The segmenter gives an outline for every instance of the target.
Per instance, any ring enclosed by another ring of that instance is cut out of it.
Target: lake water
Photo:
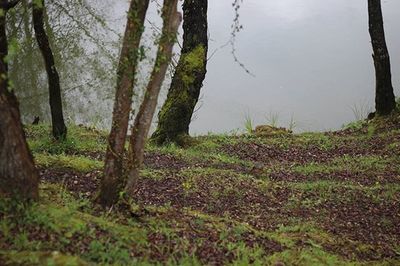
[[[233,60],[229,49],[219,51],[209,62],[208,73],[203,91],[202,105],[192,126],[192,132],[203,133],[210,131],[222,132],[243,127],[245,114],[253,118],[255,124],[265,123],[273,117],[278,117],[281,125],[286,126],[293,117],[299,131],[337,129],[344,124],[355,119],[352,108],[363,110],[372,108],[374,104],[374,72],[371,46],[368,31],[367,0],[282,0],[276,1],[254,0],[245,0],[240,11],[240,20],[244,27],[237,39],[237,54],[240,60],[254,73],[255,77],[247,75]],[[387,41],[392,62],[393,83],[396,95],[400,97],[400,1],[394,0],[382,1],[384,13]],[[229,5],[231,1],[210,1],[210,23],[211,51],[223,44],[229,36],[229,24],[233,16]]]
[[[236,41],[237,58],[250,70],[253,75],[247,74],[233,59],[230,46],[220,48],[229,40],[234,13],[231,0],[214,0],[209,2],[209,24],[210,44],[209,55],[213,54],[208,63],[208,71],[198,109],[191,127],[191,134],[204,134],[209,132],[222,133],[244,128],[245,117],[251,117],[254,125],[267,123],[275,118],[280,126],[288,126],[291,120],[295,122],[297,131],[340,129],[342,125],[355,119],[354,108],[363,113],[373,109],[374,97],[374,69],[371,55],[372,51],[368,31],[367,0],[280,0],[276,1],[256,0],[244,0],[240,10],[240,21],[244,28],[238,35]],[[93,113],[88,112],[95,107],[100,127],[109,127],[112,107],[112,88],[87,88],[88,101],[82,94],[73,94],[74,99],[67,106],[67,113],[75,113],[74,122],[89,123],[93,121]],[[383,0],[383,4],[387,40],[392,63],[393,82],[396,95],[400,96],[400,0]],[[123,33],[129,1],[110,1],[109,9],[110,25],[119,33]],[[153,1],[148,20],[160,24],[155,5]],[[107,91],[108,98],[99,100],[96,96],[101,91]],[[146,38],[151,35],[151,27],[147,22]],[[140,78],[144,85],[147,71],[143,71]]]

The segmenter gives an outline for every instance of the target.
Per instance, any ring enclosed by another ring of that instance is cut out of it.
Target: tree
[[[132,0],[128,12],[128,18],[117,73],[117,83],[114,106],[111,130],[108,139],[108,146],[106,154],[104,174],[101,185],[99,200],[102,205],[110,205],[118,200],[118,193],[122,190],[124,185],[123,174],[123,160],[125,148],[125,144],[129,121],[129,117],[131,110],[133,92],[137,67],[140,41],[144,28],[144,21],[150,0]]]
[[[8,43],[6,30],[7,18],[6,20],[7,11],[15,6],[19,1],[0,0],[0,7],[1,11],[0,22],[0,195],[15,197],[24,200],[36,200],[38,197],[38,189],[39,175],[34,165],[33,158],[28,147],[20,118],[20,114],[17,100],[10,86],[8,76]]]
[[[195,0],[185,0],[183,7],[184,18],[183,27],[184,32],[183,39],[183,45],[180,59],[177,66],[166,100],[158,116],[158,126],[155,132],[152,136],[152,140],[156,143],[161,145],[167,142],[173,142],[180,144],[182,137],[189,134],[189,127],[195,107],[198,101],[200,93],[206,73],[207,56],[208,48],[208,27],[207,18],[208,0],[203,0],[199,1]]]
[[[386,43],[384,30],[382,10],[381,7],[381,0],[368,0],[369,24],[369,31],[371,39],[373,51],[373,58],[375,67],[376,87],[376,95],[375,99],[376,113],[379,115],[388,115],[394,110],[396,106],[391,77],[391,69],[389,53]]]
[[[131,195],[133,194],[136,188],[136,184],[139,177],[139,172],[142,167],[144,159],[144,151],[145,145],[157,104],[159,93],[167,71],[169,64],[171,60],[177,32],[182,19],[181,15],[177,10],[177,0],[165,0],[162,15],[164,23],[161,37],[159,45],[155,64],[142,102],[138,113],[135,119],[131,134],[130,141],[129,159],[130,159],[129,165],[130,169],[129,174],[129,178],[126,187],[126,191]]]
[[[100,119],[98,115],[112,109],[113,101],[111,96],[115,93],[109,87],[115,86],[116,72],[120,47],[121,34],[110,27],[112,15],[106,7],[119,4],[112,0],[46,0],[44,11],[44,27],[52,50],[60,80],[64,118],[68,117],[71,122],[89,124],[103,128],[109,125],[109,117]],[[49,101],[48,79],[42,54],[36,42],[32,19],[33,2],[39,3],[39,0],[21,0],[21,4],[8,13],[7,32],[10,43],[18,43],[17,50],[9,64],[9,77],[14,85],[15,93],[20,103],[21,120],[25,123],[31,123],[35,116],[39,116],[41,121],[51,123],[51,115]],[[102,104],[91,104],[95,101],[102,101]]]
[[[123,104],[131,103],[134,76],[136,65],[127,64],[128,69],[125,69],[125,63],[136,62],[137,58],[137,50],[139,43],[145,14],[147,9],[147,5],[142,9],[135,9],[135,7],[139,7],[137,1],[133,0],[131,6],[129,13],[127,30],[125,34],[124,40],[128,41],[127,45],[135,44],[136,46],[125,47],[121,54],[122,70],[129,70],[126,74],[123,87],[117,88],[116,105],[113,116],[123,127],[111,132],[109,140],[110,141],[109,148],[107,152],[105,171],[101,186],[100,197],[100,203],[105,206],[112,205],[118,201],[118,197],[121,192],[133,193],[137,175],[143,161],[143,152],[145,143],[157,101],[159,92],[172,56],[172,50],[176,35],[181,19],[180,13],[177,12],[177,0],[165,0],[162,8],[163,25],[162,36],[161,36],[156,60],[144,98],[132,129],[132,135],[130,144],[129,165],[130,178],[126,178],[122,162],[126,135],[130,110],[130,105],[121,105],[121,100],[124,100]],[[134,25],[129,22],[130,18],[134,21],[139,22],[142,27],[133,27]],[[125,92],[124,94],[117,90],[123,88]],[[116,123],[111,126],[115,127]]]
[[[52,126],[52,130],[54,138],[58,140],[66,138],[67,132],[67,128],[65,125],[63,113],[61,94],[60,80],[58,72],[56,67],[54,58],[52,50],[50,46],[49,39],[44,28],[44,14],[45,0],[41,0],[33,2],[33,7],[32,16],[36,39],[39,47],[42,53],[48,78],[49,94],[49,99],[51,112]]]

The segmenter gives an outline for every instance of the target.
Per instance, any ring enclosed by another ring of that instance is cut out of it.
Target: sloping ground
[[[146,154],[146,165],[133,200],[120,207],[104,211],[92,203],[100,180],[106,142],[106,135],[90,128],[72,127],[67,142],[54,144],[48,137],[49,129],[44,125],[27,128],[27,134],[42,176],[40,203],[25,209],[12,202],[0,201],[0,265],[83,265],[100,264],[133,265],[165,264],[170,265],[249,265],[400,265],[400,117],[393,117],[389,120],[355,124],[341,132],[317,133],[261,138],[249,135],[235,136],[206,136],[197,138],[191,147],[184,149],[173,146],[158,148],[149,145]]]

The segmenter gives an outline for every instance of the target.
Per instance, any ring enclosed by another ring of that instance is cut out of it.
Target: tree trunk
[[[125,144],[129,121],[129,117],[131,110],[132,101],[137,65],[140,42],[144,27],[144,21],[150,0],[131,0],[130,7],[128,13],[128,18],[120,58],[117,74],[117,84],[111,129],[108,141],[109,142],[106,154],[104,174],[101,185],[99,200],[103,206],[108,206],[114,204],[118,199],[119,193],[125,185],[123,174],[123,160],[125,148]]]
[[[159,93],[172,57],[173,47],[176,40],[176,35],[182,19],[181,15],[177,10],[177,0],[164,0],[163,10],[162,14],[163,20],[163,28],[158,50],[156,60],[144,98],[137,115],[131,132],[129,156],[130,161],[129,168],[130,166],[129,178],[126,187],[126,191],[131,195],[133,194],[136,188],[136,184],[139,177],[139,172],[142,166],[144,158],[144,150],[146,141],[157,104]]]
[[[8,66],[6,62],[8,53],[8,45],[6,31],[6,10],[0,18],[0,196],[11,197],[17,198],[23,200],[34,200],[38,199],[38,188],[39,176],[34,164],[33,159],[29,150],[21,122],[19,109],[17,100],[14,94],[9,88],[8,71]],[[0,0],[0,6],[7,6],[8,1]]]
[[[375,99],[376,111],[378,115],[388,115],[394,110],[396,106],[391,77],[391,70],[390,59],[386,43],[384,30],[382,10],[381,7],[381,0],[368,0],[369,22],[369,29],[373,50],[373,56],[375,68],[376,84],[376,97]]]
[[[53,54],[50,45],[49,40],[44,28],[44,10],[45,4],[44,0],[40,0],[40,3],[34,2],[32,14],[33,14],[33,21],[35,33],[38,45],[42,53],[45,64],[47,74],[48,78],[49,88],[49,100],[51,112],[52,122],[52,130],[54,138],[58,140],[66,138],[67,130],[64,120],[63,113],[61,94],[60,81],[59,75],[56,68]]]
[[[208,25],[207,18],[208,0],[185,0],[183,7],[184,16],[183,25],[184,32],[183,39],[183,46],[180,59],[177,66],[168,94],[167,99],[162,108],[158,116],[158,125],[157,129],[153,135],[151,140],[160,145],[169,142],[174,142],[181,145],[182,136],[189,135],[189,127],[195,107],[198,101],[200,93],[206,73],[206,69],[208,46]]]
[[[29,74],[29,84],[32,89],[32,91],[36,92],[38,87],[38,78],[37,71],[35,71],[34,64],[34,54],[33,50],[34,46],[34,41],[32,35],[30,18],[29,13],[29,4],[28,0],[22,0],[21,3],[25,14],[23,16],[23,28],[26,40],[26,45],[31,51],[28,52],[26,60],[27,62],[27,67],[29,68],[27,73]]]

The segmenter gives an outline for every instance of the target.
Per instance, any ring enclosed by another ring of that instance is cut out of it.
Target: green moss
[[[331,162],[325,164],[315,163],[313,162],[305,165],[295,166],[292,170],[295,172],[303,174],[308,175],[316,173],[324,173],[328,174],[346,170],[347,171],[365,172],[370,171],[383,171],[389,164],[397,162],[395,158],[390,159],[377,156],[370,156],[354,157],[346,155],[345,156],[339,157],[335,159]]]
[[[315,146],[321,149],[321,150],[328,151],[333,147],[336,139],[333,137],[328,136],[323,133],[311,133],[307,132],[309,133],[304,133],[297,135],[295,141],[291,143],[294,144],[306,147],[313,146]]]
[[[81,259],[75,256],[67,255],[61,253],[57,251],[49,252],[42,251],[38,252],[34,252],[24,251],[20,252],[16,251],[0,251],[0,259],[4,260],[5,265],[23,265],[30,266],[41,265],[74,266],[84,266],[89,264]]]
[[[347,261],[339,256],[334,255],[327,252],[320,248],[316,247],[305,247],[307,248],[292,249],[281,252],[268,257],[266,265],[275,265],[279,264],[288,265],[309,266],[332,265],[360,265],[353,262]]]
[[[39,166],[49,168],[61,170],[66,169],[74,170],[80,172],[88,172],[96,170],[101,170],[103,167],[103,162],[98,161],[90,159],[86,157],[80,156],[54,155],[43,154],[35,154],[35,161]]]
[[[140,176],[143,178],[148,178],[156,180],[161,180],[168,176],[168,172],[167,171],[151,169],[152,168],[145,168],[140,171]]]
[[[292,132],[284,128],[279,128],[268,125],[259,125],[261,126],[257,126],[253,132],[253,130],[249,130],[252,132],[258,137],[264,138],[267,137],[272,137],[289,136],[293,133]],[[250,129],[252,127],[248,125]]]
[[[242,160],[233,156],[231,156],[218,150],[221,144],[215,143],[212,140],[208,142],[201,142],[187,148],[183,148],[173,143],[160,147],[153,145],[148,146],[148,151],[154,151],[159,152],[163,154],[169,154],[188,162],[203,162],[209,164],[224,164],[241,165],[247,167],[252,167],[253,163],[249,161]]]
[[[192,50],[188,53],[182,55],[182,58],[183,66],[180,72],[181,78],[183,82],[187,87],[191,85],[194,81],[195,80],[194,73],[203,69],[204,68],[205,56],[206,51],[203,45],[199,45],[194,49]]]
[[[303,240],[308,242],[311,246],[322,248],[320,247],[324,244],[331,244],[336,241],[334,237],[326,232],[316,227],[316,225],[311,223],[299,223],[297,220],[295,225],[281,226],[276,230],[272,233],[268,233],[268,236],[272,239],[280,243],[284,246],[288,248],[292,248],[296,246],[300,242]]]
[[[5,229],[4,223],[18,228],[21,233],[17,236],[10,234],[8,238],[2,231],[0,237],[1,242],[8,243],[9,250],[5,250],[0,253],[0,259],[4,260],[11,265],[84,265],[86,261],[104,264],[128,264],[135,265],[129,253],[133,246],[145,252],[147,244],[147,230],[134,223],[127,225],[120,224],[114,221],[112,217],[101,216],[97,217],[88,213],[93,207],[87,208],[86,212],[82,212],[88,203],[77,200],[70,196],[60,186],[52,185],[41,186],[41,197],[40,202],[16,211],[15,208],[9,209],[4,208],[5,204],[0,199],[0,213],[3,217],[0,229]],[[36,245],[28,239],[39,237],[44,236],[46,240]],[[62,255],[73,250],[78,257]],[[82,249],[83,245],[87,247]]]
[[[206,51],[203,45],[199,45],[194,49],[181,55],[180,61],[167,98],[159,114],[159,119],[158,128],[152,136],[151,140],[158,145],[163,145],[169,142],[172,142],[182,146],[187,144],[188,127],[192,116],[193,110],[198,100],[195,90],[200,90],[201,84],[194,84],[198,75],[204,72],[204,66],[206,59]]]
[[[317,147],[327,152],[345,143],[355,142],[359,145],[369,145],[371,138],[393,139],[399,135],[399,130],[383,132],[377,127],[369,137],[366,131],[345,136],[317,133],[262,138],[246,135],[212,135],[196,137],[189,147],[183,148],[176,145],[168,145],[164,147],[148,146],[146,151],[171,155],[187,163],[188,167],[161,170],[148,167],[141,171],[142,179],[155,179],[157,184],[164,184],[164,178],[173,179],[187,194],[182,197],[184,206],[194,206],[177,209],[174,204],[168,202],[168,193],[160,195],[166,205],[157,205],[157,201],[147,205],[140,202],[129,202],[130,208],[102,210],[88,199],[77,199],[64,186],[44,183],[40,187],[40,201],[29,208],[0,199],[0,264],[6,262],[12,265],[83,265],[87,264],[112,265],[199,265],[204,264],[195,254],[205,244],[232,256],[231,265],[273,265],[277,264],[296,265],[398,265],[396,260],[359,261],[359,254],[382,256],[386,254],[379,243],[357,242],[341,232],[327,231],[325,221],[329,218],[327,206],[342,207],[362,201],[376,207],[397,203],[400,196],[400,185],[395,182],[388,184],[359,185],[356,179],[343,182],[320,180],[304,182],[274,181],[259,180],[250,175],[233,170],[241,164],[243,172],[250,171],[253,163],[241,160],[223,152],[225,145],[257,144],[276,147],[286,151],[294,146],[298,149],[312,147]],[[42,167],[84,172],[102,169],[102,162],[90,159],[86,156],[93,151],[105,150],[106,138],[101,133],[87,128],[71,128],[73,143],[52,143],[48,126],[28,127],[28,135],[38,164]],[[273,161],[269,162],[268,168],[290,170],[305,174],[324,173],[328,177],[337,171],[345,170],[377,174],[394,169],[399,162],[396,143],[386,146],[387,156],[343,156],[322,164],[291,165]],[[238,211],[214,212],[226,197],[238,206]],[[395,229],[397,225],[393,217],[383,215],[375,221],[385,228]],[[264,244],[264,240],[278,242],[283,250],[276,252],[254,243]],[[205,210],[192,205],[192,196],[198,196],[207,202]],[[246,210],[249,196],[262,197],[266,205],[253,204]],[[388,234],[388,245],[399,254],[399,246],[392,234]],[[265,218],[270,225],[259,231],[253,225]],[[302,210],[311,211],[313,215],[305,217],[299,214]],[[210,236],[217,239],[215,247],[208,243]],[[67,154],[80,154],[73,157]]]
[[[62,141],[57,141],[52,138],[50,125],[45,124],[41,124],[39,125],[34,125],[26,127],[25,130],[27,135],[30,148],[34,153],[67,154],[78,154],[84,152],[90,152],[105,151],[106,147],[106,133],[95,129],[72,125],[68,125],[68,138]]]

